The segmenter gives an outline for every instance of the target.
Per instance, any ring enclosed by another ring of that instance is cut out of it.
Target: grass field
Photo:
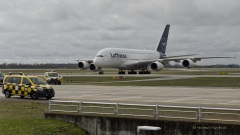
[[[119,86],[188,86],[205,87],[240,87],[240,78],[226,78],[208,77],[201,77],[197,78],[184,79],[174,80],[169,80],[151,81],[131,82],[119,82],[109,83],[99,84],[97,85],[102,85]]]
[[[85,135],[87,134],[78,127],[70,123],[67,123],[63,121],[55,120],[49,120],[44,118],[44,112],[46,108],[47,110],[47,104],[44,104],[32,102],[26,102],[6,101],[1,101],[0,104],[0,135],[77,135],[75,134],[81,135]]]
[[[65,77],[64,80],[64,84],[71,84],[90,85],[96,85],[115,86],[188,86],[207,87],[240,87],[240,77],[201,77],[184,79],[168,80],[154,80],[148,81],[148,79],[152,79],[161,78],[159,77],[128,77],[121,79],[114,79],[110,76],[98,77],[93,76],[95,77]]]

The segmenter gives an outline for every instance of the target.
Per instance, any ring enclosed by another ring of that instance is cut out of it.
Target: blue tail
[[[156,49],[161,55],[159,56],[164,56],[165,55],[167,43],[168,37],[170,26],[168,23],[165,28],[159,43],[157,49]]]

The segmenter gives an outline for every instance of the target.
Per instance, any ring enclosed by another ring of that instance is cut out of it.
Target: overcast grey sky
[[[216,0],[0,0],[0,63],[73,63],[78,59],[92,59],[100,49],[110,47],[140,49],[148,49],[152,50],[156,48],[166,24],[171,24],[168,42],[167,51],[167,55],[176,55],[197,53],[200,56],[237,56],[237,60],[229,59],[206,60],[196,63],[200,65],[205,64],[239,64],[240,54],[240,0],[234,0],[222,1]]]

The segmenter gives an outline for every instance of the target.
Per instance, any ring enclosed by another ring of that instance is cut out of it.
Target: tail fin
[[[170,29],[170,25],[168,23],[165,28],[159,43],[157,48],[156,51],[161,52],[159,53],[164,55],[166,50],[167,43],[169,30]]]

